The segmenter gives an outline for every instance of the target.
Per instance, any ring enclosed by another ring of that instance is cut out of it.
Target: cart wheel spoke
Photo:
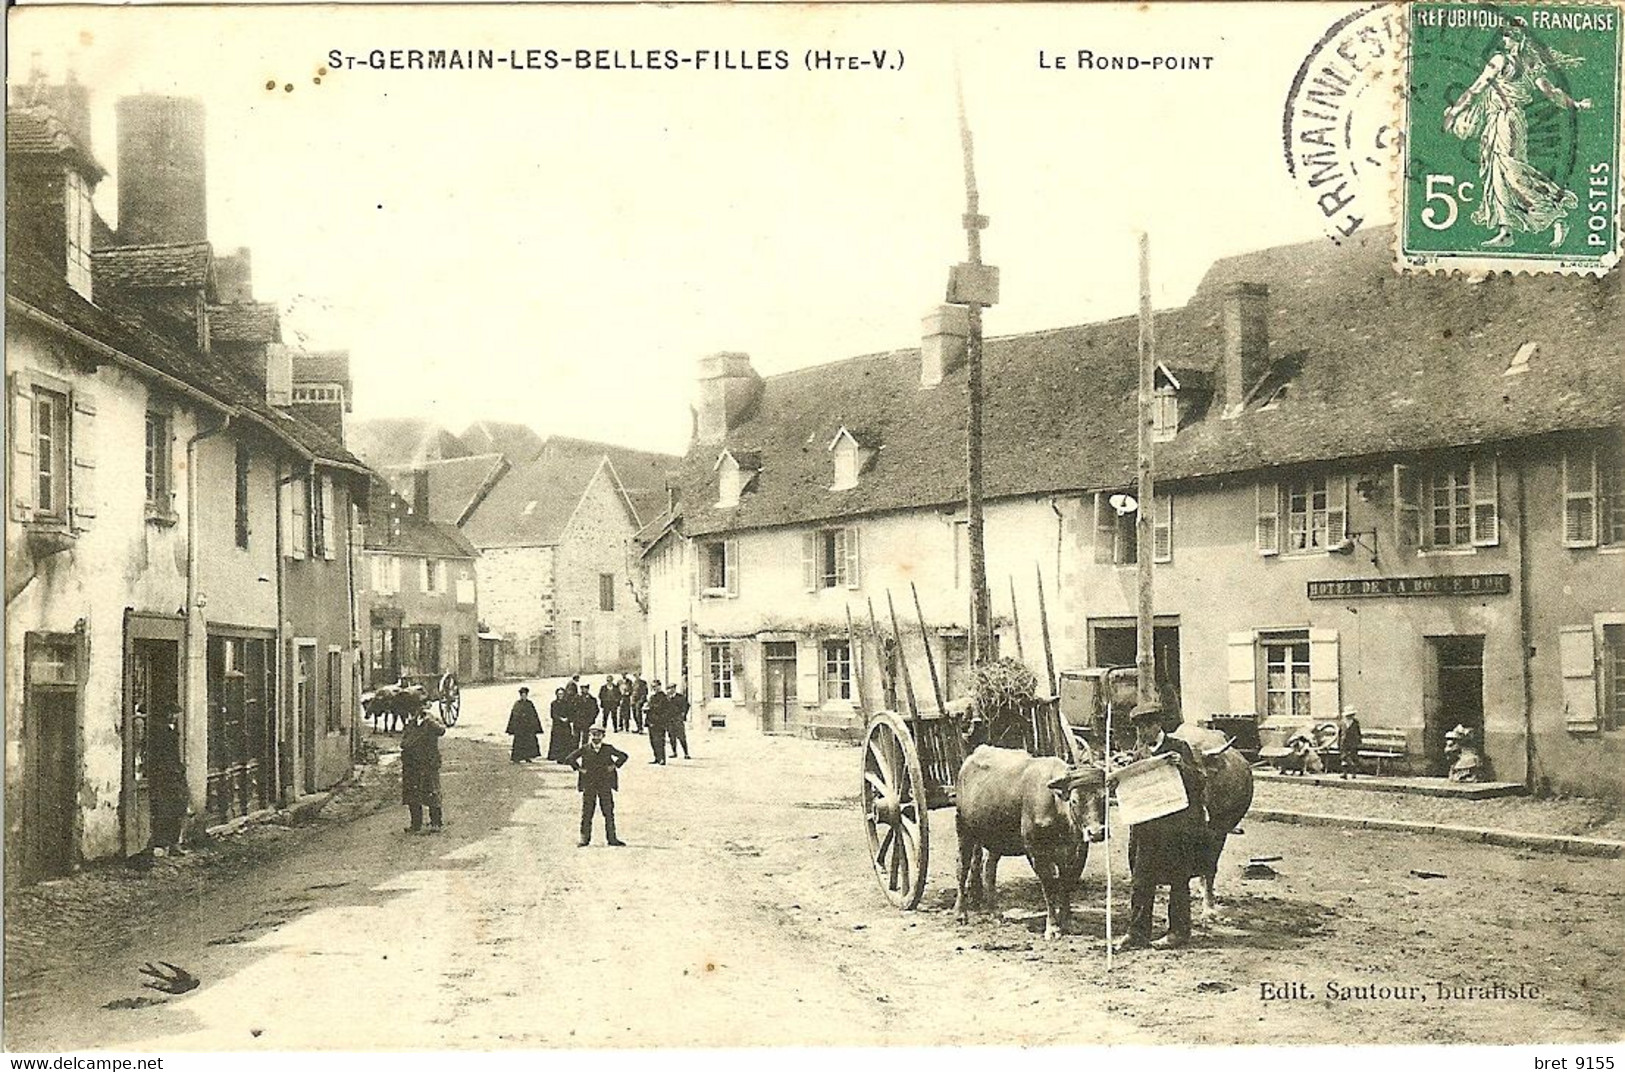
[[[878,712],[867,726],[861,768],[860,799],[875,875],[889,902],[906,911],[920,904],[929,864],[929,835],[925,781],[916,742],[908,725],[896,713]]]

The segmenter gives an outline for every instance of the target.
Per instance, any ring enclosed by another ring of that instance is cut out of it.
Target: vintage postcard
[[[1621,9],[1618,3],[1406,3],[12,7],[6,120],[4,1046],[13,1053],[246,1054],[985,1046],[1224,1046],[1237,1068],[1247,1046],[1528,1045],[1527,1068],[1610,1072],[1625,1036],[1625,316],[1620,259]]]

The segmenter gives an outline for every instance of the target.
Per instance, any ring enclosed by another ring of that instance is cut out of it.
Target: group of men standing
[[[583,793],[580,844],[589,845],[595,812],[603,812],[607,842],[614,846],[623,845],[616,833],[613,795],[618,786],[618,772],[629,756],[604,740],[606,731],[648,733],[652,755],[651,764],[663,765],[680,747],[685,758],[690,758],[685,726],[690,703],[675,681],[663,688],[659,680],[646,684],[640,674],[623,674],[619,680],[609,674],[596,692],[577,675],[557,690],[550,706],[551,732],[546,758],[578,771],[578,789]],[[506,732],[513,737],[511,761],[529,763],[540,756],[541,720],[527,688],[522,686],[511,710]]]
[[[592,727],[618,732],[648,732],[653,764],[662,765],[680,749],[685,759],[690,757],[686,728],[689,705],[687,696],[675,682],[663,687],[658,680],[646,684],[640,675],[608,676],[595,694],[591,686],[580,682],[579,675],[557,690],[550,706],[551,731],[546,759],[563,763],[571,752],[586,745]],[[529,762],[541,755],[539,740],[543,727],[527,688],[521,688],[511,711],[506,733],[514,737],[511,759],[515,762]]]

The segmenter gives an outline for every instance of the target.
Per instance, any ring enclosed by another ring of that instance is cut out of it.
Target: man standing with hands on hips
[[[595,811],[602,809],[607,843],[612,846],[626,845],[617,837],[613,795],[618,786],[618,771],[628,760],[628,755],[604,741],[605,727],[594,725],[587,731],[588,743],[570,753],[565,762],[578,771],[578,789],[582,794],[582,803],[579,846],[585,847],[590,844]]]

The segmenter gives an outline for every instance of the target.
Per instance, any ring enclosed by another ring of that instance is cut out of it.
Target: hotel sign
[[[1308,581],[1307,594],[1309,599],[1375,598],[1382,597],[1503,595],[1510,593],[1510,574],[1471,574],[1412,577],[1391,577],[1363,579]]]

